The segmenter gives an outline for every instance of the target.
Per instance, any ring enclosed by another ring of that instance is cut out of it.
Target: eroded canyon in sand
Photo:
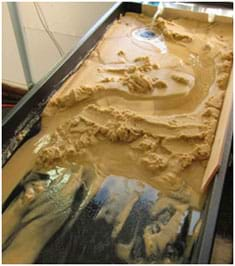
[[[71,202],[77,188],[85,182],[89,192],[84,202],[84,206],[98,190],[105,177],[112,175],[126,177],[144,182],[159,190],[162,197],[160,204],[174,205],[177,211],[172,216],[170,237],[163,227],[160,235],[152,236],[146,227],[144,239],[147,254],[151,255],[156,244],[163,249],[169,238],[175,238],[180,215],[189,207],[200,210],[205,196],[200,193],[200,187],[210,154],[232,64],[232,25],[215,23],[211,24],[187,19],[175,19],[171,21],[161,18],[156,19],[153,29],[160,33],[166,49],[162,50],[156,45],[136,39],[132,34],[136,29],[150,26],[151,18],[130,13],[113,23],[97,46],[74,75],[67,80],[49,101],[42,115],[42,129],[38,135],[25,143],[13,156],[3,169],[3,201],[7,198],[12,189],[29,170],[44,173],[57,170],[56,177],[49,182],[43,181],[29,182],[20,198],[9,207],[3,216],[3,244],[6,239],[9,243],[3,254],[4,262],[10,262],[18,255],[18,262],[33,262],[43,246],[51,236],[63,223],[68,215]],[[26,223],[28,210],[34,210],[34,206],[55,182],[62,184],[54,203],[45,209],[47,213],[51,210],[53,214],[45,221],[35,220],[31,223]],[[86,168],[92,168],[95,174],[86,176],[82,174]],[[67,180],[58,178],[68,170]],[[18,234],[19,224],[27,224]],[[122,224],[124,220],[114,229],[114,234]],[[9,240],[14,233],[13,241]],[[120,251],[121,257],[126,255]],[[130,202],[135,201],[134,195]],[[35,240],[30,242],[32,235]]]

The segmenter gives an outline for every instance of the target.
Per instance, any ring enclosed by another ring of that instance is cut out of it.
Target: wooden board
[[[211,153],[207,166],[202,182],[201,189],[201,191],[205,191],[212,180],[216,173],[219,169],[220,168],[223,155],[225,138],[228,127],[230,114],[232,110],[233,94],[233,69],[232,69],[225,96],[225,97],[222,110],[220,116],[216,132],[215,139],[213,144]]]

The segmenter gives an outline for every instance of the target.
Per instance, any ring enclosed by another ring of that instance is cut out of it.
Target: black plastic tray
[[[37,83],[19,102],[6,116],[3,121],[2,128],[2,140],[3,154],[7,150],[11,150],[11,153],[3,156],[3,166],[18,147],[30,136],[30,127],[34,128],[40,120],[40,114],[48,99],[73,72],[73,71],[82,59],[84,59],[91,49],[95,46],[97,42],[103,35],[107,27],[111,23],[118,17],[126,12],[132,12],[141,13],[141,3],[136,3],[121,2],[116,4],[94,25],[80,41],[75,49],[44,78]],[[230,152],[232,140],[232,112],[230,115],[230,122],[226,138],[224,149],[222,165],[219,171],[215,176],[213,184],[211,185],[210,190],[202,216],[202,227],[197,241],[192,251],[191,263],[205,264],[210,262],[211,253],[213,244],[217,220],[223,188]],[[28,126],[29,133],[21,141],[16,143],[16,135]]]

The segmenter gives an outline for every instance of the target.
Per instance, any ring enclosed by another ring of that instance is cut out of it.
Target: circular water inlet
[[[159,48],[162,53],[166,53],[167,51],[167,49],[164,38],[162,34],[147,28],[137,28],[139,29],[135,29],[132,33],[132,36],[136,39],[140,41],[147,42],[148,42]]]
[[[152,40],[157,38],[157,36],[155,32],[149,29],[145,28],[139,28],[141,29],[137,29],[133,31],[133,35],[136,39],[145,41]]]

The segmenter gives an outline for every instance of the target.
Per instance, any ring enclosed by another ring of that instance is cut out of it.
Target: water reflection
[[[34,249],[30,254],[36,263],[166,263],[180,263],[184,261],[192,244],[190,241],[193,236],[195,227],[200,217],[200,213],[184,203],[166,196],[158,190],[141,181],[113,175],[102,179],[91,192],[92,187],[98,178],[94,168],[73,165],[69,168],[57,167],[46,172],[49,182],[45,191],[38,195],[33,202],[28,205],[27,212],[23,212],[22,217],[18,217],[19,223],[16,231],[10,237],[3,254],[17,254],[17,249],[14,245],[14,241],[19,241],[19,234],[23,240],[21,244],[27,251],[32,235],[38,240],[39,255]],[[42,238],[44,229],[48,230],[46,236]],[[22,196],[11,203],[11,208]],[[10,212],[7,208],[5,216]],[[27,184],[31,181],[28,176]],[[33,175],[33,182],[35,182],[35,175]],[[38,174],[38,179],[43,175]],[[86,182],[89,177],[89,184]]]

